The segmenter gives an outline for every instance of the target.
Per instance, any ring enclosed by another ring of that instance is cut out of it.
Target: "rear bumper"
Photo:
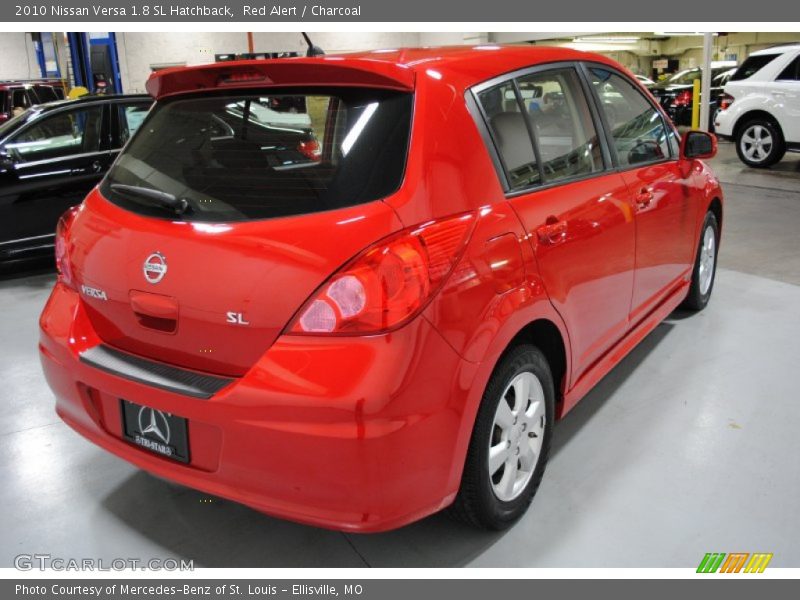
[[[57,283],[41,317],[40,354],[45,375],[56,396],[56,411],[67,424],[92,442],[147,471],[197,489],[244,504],[273,515],[320,526],[352,531],[379,531],[394,528],[431,514],[453,502],[463,468],[463,442],[471,429],[471,418],[464,418],[477,365],[463,361],[423,317],[389,335],[347,338],[281,337],[247,374],[208,399],[194,398],[134,382],[100,370],[79,360],[80,353],[100,343],[75,292]],[[121,398],[187,418],[191,460],[186,465],[148,452],[123,439],[120,403]]]

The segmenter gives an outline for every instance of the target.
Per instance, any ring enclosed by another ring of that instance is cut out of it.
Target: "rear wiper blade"
[[[112,191],[128,196],[133,200],[151,206],[169,209],[180,215],[185,213],[190,207],[188,201],[184,198],[178,198],[174,195],[167,192],[144,187],[122,184],[112,184],[110,187]]]

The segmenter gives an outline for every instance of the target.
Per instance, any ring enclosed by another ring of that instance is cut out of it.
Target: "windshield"
[[[364,203],[384,197],[398,190],[403,176],[411,122],[412,100],[411,94],[368,89],[339,89],[304,93],[300,91],[272,95],[244,93],[237,95],[195,97],[157,103],[105,179],[100,191],[110,200],[123,208],[154,217],[177,218],[157,202],[141,200],[155,189],[184,207],[179,218],[186,221],[240,221],[310,213]]]

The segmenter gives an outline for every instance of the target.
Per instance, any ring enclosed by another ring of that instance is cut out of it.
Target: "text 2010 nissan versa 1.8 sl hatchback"
[[[555,422],[675,307],[704,308],[712,291],[722,216],[722,192],[703,159],[713,156],[717,143],[708,133],[692,132],[681,139],[656,103],[627,70],[601,56],[560,49],[481,46],[215,64],[154,73],[146,86],[157,102],[98,188],[60,222],[57,237],[58,280],[41,318],[41,357],[61,418],[89,440],[156,475],[290,519],[344,530],[375,531],[398,527],[447,507],[469,523],[495,529],[508,526],[526,510],[542,478]],[[302,119],[312,132],[301,136],[276,135],[276,130],[299,129]],[[269,116],[263,106],[294,106],[284,117]]]

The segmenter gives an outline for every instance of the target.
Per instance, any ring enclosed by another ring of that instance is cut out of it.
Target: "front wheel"
[[[737,136],[736,143],[737,153],[741,161],[749,166],[757,168],[766,168],[780,161],[786,150],[782,134],[779,127],[770,121],[763,119],[755,119],[742,126]]]
[[[486,529],[501,530],[511,525],[525,512],[532,501],[543,475],[548,456],[554,417],[554,386],[549,366],[545,357],[539,349],[531,345],[521,345],[512,349],[498,364],[484,394],[473,431],[460,489],[451,511],[454,516],[475,526]]]
[[[701,233],[689,292],[683,304],[685,308],[696,311],[702,310],[709,303],[715,278],[719,240],[719,225],[715,214],[709,210],[705,217]]]

